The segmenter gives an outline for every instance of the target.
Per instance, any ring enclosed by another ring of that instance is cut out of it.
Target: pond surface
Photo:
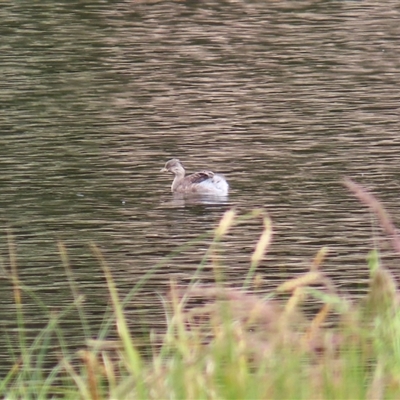
[[[102,251],[123,294],[128,292],[154,265],[165,262],[144,284],[141,293],[129,304],[132,331],[162,326],[165,320],[162,301],[171,280],[189,282],[212,240],[209,234],[190,247],[183,247],[176,257],[164,261],[170,252],[213,229],[225,211],[235,205],[240,215],[263,206],[273,219],[274,241],[258,271],[264,280],[259,290],[265,293],[282,281],[306,271],[313,257],[324,245],[331,249],[323,267],[339,288],[356,296],[364,291],[367,274],[366,255],[376,242],[382,247],[384,263],[396,273],[397,260],[373,218],[341,184],[342,177],[350,177],[377,194],[400,226],[398,199],[400,191],[400,110],[400,9],[395,1],[270,2],[206,1],[177,2],[52,2],[46,3],[12,2],[1,9],[1,140],[0,153],[1,173],[0,219],[3,228],[0,243],[2,263],[6,271],[10,271],[8,231],[13,233],[20,279],[44,305],[44,309],[32,297],[24,296],[27,327],[35,331],[47,322],[46,311],[62,311],[73,299],[56,243],[61,240],[66,247],[73,276],[86,299],[86,309],[94,337],[109,299],[102,270],[89,245],[95,242]],[[171,157],[180,157],[189,172],[207,168],[225,175],[231,186],[229,200],[217,202],[175,200],[170,191],[171,177],[158,172]],[[249,266],[249,257],[262,230],[261,221],[253,220],[234,229],[222,246],[226,277],[234,286],[242,283]],[[15,306],[9,279],[1,279],[0,286],[2,330],[13,338]],[[62,320],[78,341],[81,334],[75,312]],[[202,272],[204,280],[213,278],[210,267]]]

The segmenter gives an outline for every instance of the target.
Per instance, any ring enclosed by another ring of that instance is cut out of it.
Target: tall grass
[[[144,357],[138,349],[123,309],[140,291],[142,285],[160,265],[147,273],[125,298],[121,298],[110,268],[97,247],[93,245],[92,250],[104,271],[111,303],[102,327],[94,339],[77,283],[68,262],[67,250],[61,242],[59,249],[74,300],[68,307],[58,314],[48,313],[46,325],[32,342],[25,335],[24,307],[21,292],[40,302],[28,287],[23,286],[18,277],[17,261],[13,238],[9,234],[9,268],[3,267],[5,277],[12,282],[17,317],[18,349],[10,341],[9,350],[16,363],[0,383],[0,396],[7,399],[47,399],[51,398],[80,399],[315,399],[395,399],[400,398],[400,321],[397,285],[390,272],[381,265],[377,248],[371,251],[368,260],[370,278],[368,294],[358,303],[342,296],[321,267],[329,254],[326,248],[320,250],[305,273],[282,284],[266,299],[252,293],[252,287],[257,284],[257,269],[271,243],[272,223],[264,210],[256,210],[243,216],[230,209],[213,232],[213,242],[189,285],[183,287],[171,280],[169,293],[162,298],[167,322],[165,332],[160,336],[150,332],[151,357]],[[219,261],[219,245],[233,226],[244,222],[253,217],[261,221],[262,230],[250,260],[250,265],[241,289],[230,289]],[[387,231],[396,250],[398,243],[395,228],[379,201],[354,182],[346,181],[346,185],[376,213],[383,228]],[[81,329],[86,341],[86,347],[72,352],[59,322],[74,309],[81,320]],[[216,283],[205,286],[196,280],[207,261],[211,263]],[[58,348],[58,363],[49,371],[44,369],[45,360],[54,347],[55,340]],[[313,316],[304,314],[302,305],[307,299],[322,305]],[[113,325],[120,340],[106,340]],[[336,315],[336,322],[333,326],[326,323],[330,315]],[[287,293],[285,302],[279,300],[279,293]]]

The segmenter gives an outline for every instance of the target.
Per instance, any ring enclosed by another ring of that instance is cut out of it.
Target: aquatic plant
[[[185,286],[171,280],[169,293],[162,298],[167,323],[165,333],[150,333],[151,355],[146,357],[139,351],[135,338],[130,331],[124,307],[140,291],[140,287],[159,266],[148,272],[126,297],[121,299],[110,269],[98,248],[92,244],[92,250],[103,269],[107,284],[111,306],[102,328],[94,340],[90,335],[84,305],[68,261],[67,248],[59,242],[59,249],[74,299],[67,308],[56,314],[49,314],[47,324],[32,342],[26,338],[22,292],[40,302],[29,288],[22,285],[19,279],[13,237],[9,234],[9,270],[3,266],[3,274],[12,283],[18,324],[18,349],[10,343],[10,353],[14,355],[15,363],[0,384],[0,395],[7,399],[49,398],[118,399],[174,398],[241,399],[293,398],[300,399],[371,399],[398,398],[400,394],[400,338],[399,293],[393,275],[381,265],[378,249],[372,250],[368,258],[370,272],[369,289],[364,299],[357,303],[341,293],[321,267],[329,253],[327,248],[320,249],[304,275],[286,281],[264,298],[252,290],[262,278],[256,271],[270,245],[272,236],[272,223],[264,210],[255,210],[245,215],[238,215],[235,210],[229,210],[214,231],[214,239],[206,257],[214,272],[215,283],[205,285],[198,281],[195,273],[191,283]],[[224,269],[218,256],[220,243],[232,227],[251,218],[261,220],[263,228],[251,257],[249,270],[241,288],[231,288],[224,278]],[[389,235],[395,251],[400,252],[400,242],[393,224],[380,202],[363,188],[348,179],[344,184],[376,214],[384,231]],[[59,322],[72,310],[78,311],[87,346],[77,351],[70,349]],[[58,361],[49,372],[44,367],[45,359],[55,346],[57,350]],[[304,312],[303,305],[309,298],[322,306],[312,315]],[[118,340],[108,340],[107,336],[112,326],[116,327]],[[334,322],[327,322],[334,315]]]

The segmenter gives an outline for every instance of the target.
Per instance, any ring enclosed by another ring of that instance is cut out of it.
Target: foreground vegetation
[[[208,253],[215,276],[214,285],[201,285],[194,276],[191,285],[182,288],[173,282],[164,301],[167,329],[162,335],[151,334],[152,354],[146,358],[138,351],[124,315],[124,305],[138,292],[142,282],[138,283],[127,298],[121,300],[109,269],[97,247],[92,248],[102,265],[108,286],[112,311],[96,340],[88,336],[85,349],[71,352],[59,323],[65,314],[77,310],[85,327],[84,303],[74,283],[64,246],[60,243],[60,253],[66,267],[75,301],[69,308],[56,315],[50,315],[46,326],[32,343],[25,337],[23,305],[20,292],[32,293],[20,284],[11,238],[10,251],[11,271],[4,272],[13,284],[18,324],[18,350],[10,346],[10,353],[15,359],[15,364],[0,383],[0,396],[7,399],[45,399],[54,398],[77,399],[361,399],[396,399],[400,397],[400,318],[397,287],[392,275],[380,264],[378,250],[372,250],[369,256],[369,290],[364,299],[356,304],[338,293],[333,283],[320,269],[327,249],[321,249],[307,272],[302,276],[285,282],[266,298],[255,295],[251,289],[259,279],[256,270],[271,241],[271,221],[261,209],[240,217],[232,210],[227,212],[214,232],[214,240]],[[252,255],[249,270],[241,289],[230,289],[224,280],[222,267],[218,263],[218,244],[233,225],[247,218],[262,219],[264,228]],[[389,234],[395,249],[400,252],[400,240],[386,212],[375,198],[353,182],[347,181],[347,185],[361,201],[365,202],[377,216],[383,229]],[[52,351],[50,338],[57,339],[58,363],[49,371],[44,368],[45,359]],[[302,305],[308,298],[322,305],[315,315],[303,315]],[[106,341],[111,325],[116,325],[119,341]],[[335,315],[335,324],[327,324],[327,318]],[[279,300],[279,293],[286,293],[286,301]]]

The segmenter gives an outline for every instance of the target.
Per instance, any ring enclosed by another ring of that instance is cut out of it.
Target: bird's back
[[[215,174],[211,171],[200,171],[184,178],[179,191],[186,192],[191,192],[195,193],[217,195],[222,196],[226,196],[229,190],[229,186],[227,182],[223,176]]]

